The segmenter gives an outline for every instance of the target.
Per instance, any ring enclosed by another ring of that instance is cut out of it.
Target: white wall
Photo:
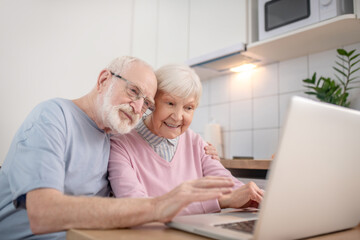
[[[182,43],[189,37],[189,33],[174,35],[175,28],[169,28],[164,22],[172,9],[181,9],[173,19],[169,20],[169,24],[181,25],[181,30],[190,32],[191,27],[187,20],[189,16],[185,14],[190,1],[181,2],[162,0],[152,0],[154,7],[145,9],[150,0],[0,0],[0,109],[1,113],[0,124],[0,164],[3,162],[14,134],[32,108],[41,101],[54,97],[77,98],[88,92],[94,86],[99,72],[115,57],[128,54],[137,56],[157,64],[165,64],[166,53],[181,60],[187,56],[188,51],[182,51],[189,46],[184,44],[174,44],[175,50],[165,42],[171,43],[178,39]],[[335,49],[324,52],[265,66],[256,70],[252,76],[232,74],[203,82],[204,91],[200,106],[196,111],[191,128],[203,135],[204,125],[214,118],[222,125],[225,147],[225,157],[230,158],[234,155],[249,155],[258,158],[269,158],[276,150],[288,101],[291,95],[304,95],[301,80],[311,75],[314,71],[326,76],[333,76],[332,68],[336,54]],[[147,29],[135,16],[144,14],[149,9],[159,17],[150,16],[155,22],[148,22],[154,29]],[[354,99],[352,107],[360,110],[360,90],[355,90],[352,95]],[[345,47],[350,49],[356,48],[360,51],[360,44]],[[142,35],[144,29],[154,35]],[[157,52],[153,53],[153,47],[157,47]],[[158,43],[153,42],[158,37]]]
[[[0,0],[0,79],[1,83],[0,94],[0,164],[3,162],[11,141],[16,131],[26,116],[36,104],[44,100],[55,97],[60,97],[73,99],[81,96],[88,92],[95,84],[99,72],[115,57],[130,54],[132,39],[132,22],[133,0],[127,0],[28,0]]]
[[[294,95],[308,97],[304,92],[302,80],[311,76],[316,71],[318,76],[330,77],[334,78],[334,71],[331,67],[335,65],[336,55],[336,49],[331,50],[276,63],[261,67],[257,69],[251,74],[246,75],[242,74],[233,74],[219,77],[203,82],[203,94],[200,105],[196,111],[191,127],[195,131],[203,135],[204,131],[204,125],[213,120],[219,123],[222,127],[225,158],[231,159],[234,156],[252,156],[256,159],[269,159],[276,150],[281,133],[281,129],[284,119],[290,97]],[[352,105],[349,107],[360,110],[360,89],[353,89],[350,94]],[[357,49],[358,54],[360,51],[360,43],[344,47],[348,50]]]

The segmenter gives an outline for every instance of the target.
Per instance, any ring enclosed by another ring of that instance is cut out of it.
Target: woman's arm
[[[204,147],[205,153],[202,160],[202,164],[203,168],[204,176],[223,176],[232,177],[235,183],[235,190],[230,194],[224,195],[218,199],[220,207],[223,208],[237,208],[254,207],[258,207],[262,200],[264,191],[259,188],[254,182],[250,182],[244,185],[244,184],[232,176],[230,172],[224,168],[222,164],[218,161],[214,160],[214,153],[216,156],[216,149],[211,145]]]

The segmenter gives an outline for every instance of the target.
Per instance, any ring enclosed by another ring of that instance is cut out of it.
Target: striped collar
[[[158,136],[150,131],[144,123],[144,119],[141,119],[137,125],[135,129],[151,146],[155,147],[162,143],[162,142],[166,142],[171,145],[176,146],[178,142],[179,138],[179,136],[173,139],[169,139],[161,137]]]

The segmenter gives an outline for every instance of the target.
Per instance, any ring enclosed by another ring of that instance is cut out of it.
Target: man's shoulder
[[[50,113],[48,114],[60,115],[64,115],[62,116],[69,115],[82,115],[84,114],[81,109],[76,106],[71,100],[60,98],[54,98],[42,102],[37,105],[34,109],[35,112],[43,114]]]
[[[57,112],[65,107],[66,107],[66,102],[59,98],[52,98],[54,99],[49,99],[41,102],[36,105],[33,110],[33,112],[37,113],[48,112]]]
[[[35,107],[32,111],[27,118],[25,122],[32,122],[41,124],[47,124],[49,123],[57,125],[59,124],[61,125],[65,123],[67,118],[76,115],[76,110],[71,100],[69,100],[58,98],[54,98],[42,102],[35,106]]]
[[[35,108],[43,109],[47,109],[50,111],[56,111],[60,109],[68,108],[72,107],[73,104],[71,100],[64,99],[60,98],[53,98],[40,102]]]

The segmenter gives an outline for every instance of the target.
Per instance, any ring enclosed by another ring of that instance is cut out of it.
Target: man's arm
[[[87,197],[67,196],[56,190],[47,188],[34,190],[27,193],[26,203],[31,230],[36,234],[47,233],[61,231],[73,228],[94,229],[103,229],[129,227],[153,221],[168,222],[182,209],[190,203],[196,201],[204,201],[218,198],[224,194],[231,192],[231,188],[233,184],[232,180],[228,178],[214,177],[207,177],[196,180],[185,182],[166,194],[156,198],[138,199],[123,199],[92,197]]]
[[[220,162],[220,158],[215,147],[216,146],[214,146],[209,142],[206,143],[209,145],[205,145],[204,150],[205,150],[205,154],[210,155],[212,159],[219,160]]]

